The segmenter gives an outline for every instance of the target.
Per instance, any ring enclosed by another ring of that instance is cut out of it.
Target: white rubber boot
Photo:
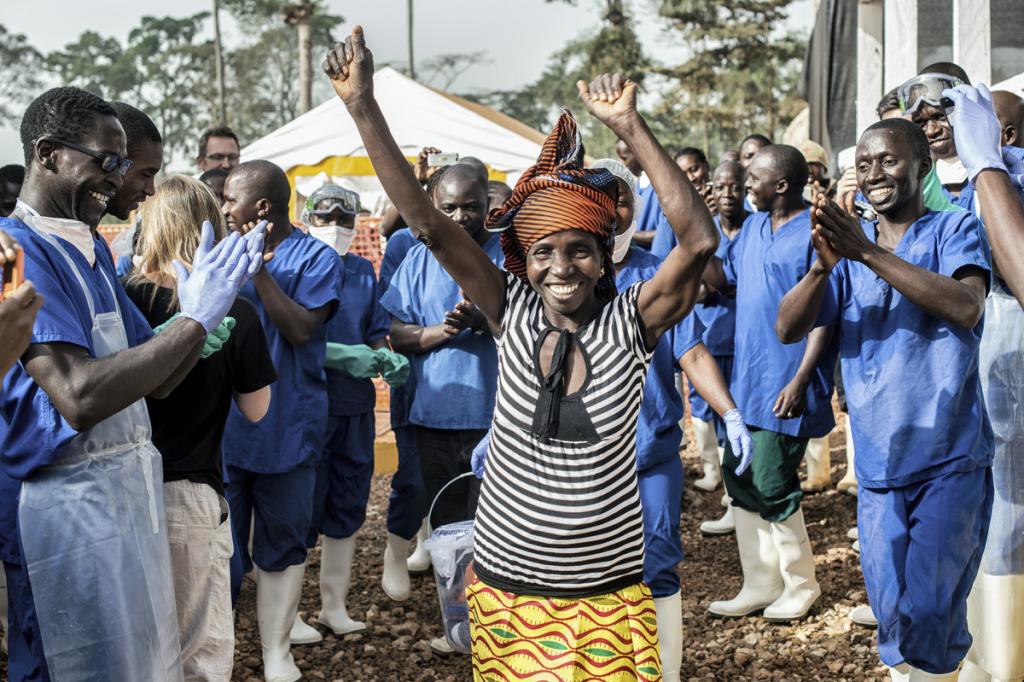
[[[898,666],[889,668],[889,672],[892,682],[908,682],[910,678],[910,667],[905,663]]]
[[[424,574],[431,570],[431,559],[430,552],[423,547],[423,542],[429,537],[428,528],[428,523],[425,518],[417,534],[416,539],[416,546],[413,552],[407,559],[407,569],[410,574]]]
[[[1020,682],[1024,677],[1024,574],[992,575],[981,569],[977,575],[967,601],[967,622],[973,641],[964,664],[965,671],[970,663],[971,669],[980,669],[995,682]],[[970,679],[961,672],[961,680]]]
[[[760,610],[773,603],[783,591],[783,582],[779,572],[779,557],[772,538],[770,524],[755,513],[739,508],[733,508],[736,528],[736,536],[743,577],[743,585],[737,596],[730,600],[716,601],[710,604],[708,610],[712,614],[725,617],[738,617],[745,616]]]
[[[806,463],[807,473],[806,479],[801,484],[801,489],[806,492],[815,492],[828,489],[831,484],[830,459],[830,451],[828,436],[817,438],[809,440],[805,453],[804,459]]]
[[[961,668],[959,675],[958,682],[993,682],[992,676],[982,668],[969,660],[965,660]]]
[[[729,534],[735,531],[735,524],[733,508],[729,505],[723,514],[719,519],[702,522],[699,527],[701,533],[712,536]]]
[[[321,541],[320,589],[321,601],[321,610],[317,617],[318,622],[330,628],[334,634],[338,636],[365,631],[366,627],[364,623],[352,619],[347,612],[346,602],[351,579],[351,572],[355,546],[355,536],[339,539],[322,536]]]
[[[869,605],[863,604],[852,609],[848,615],[849,619],[854,623],[863,627],[874,629],[877,628],[877,621]]]
[[[846,473],[837,485],[837,491],[844,492],[856,496],[858,492],[858,484],[855,471],[854,458],[855,452],[853,442],[851,424],[849,414],[844,415],[845,427]]]
[[[681,623],[682,619],[681,598],[680,591],[670,596],[653,599],[656,611],[662,673],[664,682],[680,682],[680,677],[682,654],[682,632]]]
[[[264,572],[258,568],[257,595],[257,615],[264,669],[265,682],[294,682],[302,677],[290,651],[290,633],[297,611],[305,565],[291,566],[280,572]]]
[[[682,400],[684,407],[688,399],[688,396],[683,384],[683,373],[676,371],[674,375],[676,389]],[[682,452],[688,447],[688,439],[685,422],[686,421],[685,410],[684,415],[678,420],[678,425],[682,433],[681,440],[679,446],[679,451]]]
[[[323,635],[315,628],[306,623],[296,611],[294,619],[289,636],[291,645],[303,645],[319,643],[323,641]],[[298,581],[298,591],[300,595],[304,579],[305,563],[301,565],[301,572],[297,572],[291,575],[291,579]]]
[[[774,522],[770,524],[772,537],[779,556],[779,568],[785,587],[779,598],[764,610],[764,616],[768,621],[787,622],[804,618],[820,596],[821,591],[815,576],[814,560],[811,546],[806,531],[802,509],[798,510],[783,522]]]
[[[713,423],[694,418],[692,422],[695,438],[695,445],[701,460],[704,475],[693,483],[695,487],[706,492],[710,492],[716,489],[721,482],[719,455],[717,437]]]
[[[411,542],[389,532],[383,563],[383,570],[381,584],[386,595],[392,600],[398,602],[403,602],[409,599],[411,591],[411,586],[407,563],[408,550]]]

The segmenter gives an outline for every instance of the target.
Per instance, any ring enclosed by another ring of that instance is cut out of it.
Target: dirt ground
[[[741,577],[734,536],[704,537],[697,531],[701,520],[721,516],[720,493],[700,493],[690,485],[699,474],[697,457],[691,445],[683,454],[687,482],[681,527],[686,558],[680,568],[682,582],[684,654],[682,680],[786,680],[883,681],[889,678],[877,657],[874,631],[855,626],[846,617],[850,609],[866,600],[858,559],[845,533],[855,524],[856,498],[833,490],[805,497],[804,510],[823,595],[813,616],[793,627],[770,624],[757,617],[723,620],[708,615],[705,608],[712,600],[732,597],[740,589]],[[320,644],[292,648],[305,679],[352,682],[403,681],[463,681],[472,679],[469,656],[436,656],[426,644],[441,632],[437,594],[432,577],[413,578],[413,598],[400,605],[385,597],[379,582],[386,531],[385,522],[388,477],[375,477],[367,521],[360,533],[354,579],[349,602],[351,615],[368,623],[368,633],[337,638],[328,633]],[[234,679],[245,682],[263,682],[255,614],[255,586],[246,580],[239,609]],[[300,611],[309,622],[318,609],[319,549],[311,553]],[[845,472],[844,435],[840,426],[831,436],[833,482]]]

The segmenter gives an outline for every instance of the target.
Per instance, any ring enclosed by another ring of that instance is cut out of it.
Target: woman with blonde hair
[[[163,456],[165,507],[185,679],[230,680],[234,647],[230,571],[234,544],[224,491],[221,464],[221,440],[230,409],[256,422],[266,413],[270,398],[270,385],[277,377],[258,316],[250,303],[238,297],[221,327],[209,339],[197,364],[171,394],[163,400],[147,398],[154,443]],[[226,236],[225,224],[212,191],[200,181],[184,176],[172,176],[160,185],[145,206],[132,274],[124,282],[128,294],[157,332],[179,311],[174,260],[190,268],[204,221],[212,224],[216,240]]]

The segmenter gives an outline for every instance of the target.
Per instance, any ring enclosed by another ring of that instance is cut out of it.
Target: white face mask
[[[321,227],[309,226],[309,233],[314,237],[324,242],[333,248],[339,255],[344,256],[349,249],[355,234],[355,229],[346,227],[336,226],[329,226]]]
[[[954,157],[950,159],[940,159],[936,160],[935,165],[937,175],[941,184],[946,185],[957,185],[965,183],[968,178],[968,171],[958,157]]]
[[[612,259],[615,264],[621,263],[625,258],[629,250],[632,238],[637,228],[637,222],[634,220],[626,230],[620,234],[615,235]]]

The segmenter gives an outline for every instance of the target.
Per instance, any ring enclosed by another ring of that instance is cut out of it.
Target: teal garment
[[[923,185],[924,204],[927,209],[935,211],[964,211],[965,209],[950,201],[939,180],[934,166],[934,164],[925,179]]]
[[[200,354],[200,359],[205,359],[220,351],[229,338],[237,320],[227,315],[216,328],[208,334],[202,350]],[[153,328],[154,335],[158,334],[169,325],[181,314],[177,313],[164,323]]]

